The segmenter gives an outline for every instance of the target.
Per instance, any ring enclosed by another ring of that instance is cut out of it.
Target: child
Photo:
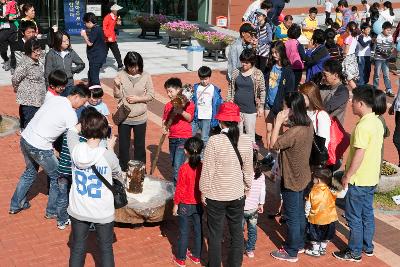
[[[102,87],[99,85],[94,85],[88,88],[90,89],[91,95],[86,106],[89,106],[94,107],[94,108],[108,119],[108,117],[110,113],[108,108],[106,104],[102,100],[104,93]]]
[[[105,63],[107,54],[107,50],[103,33],[101,29],[97,24],[97,20],[95,14],[91,12],[84,14],[83,20],[87,29],[81,31],[81,35],[84,39],[87,45],[87,56],[89,63],[89,69],[88,74],[89,86],[94,85],[100,84],[100,80],[99,75],[101,67]]]
[[[362,21],[369,24],[370,20],[370,14],[369,12],[370,6],[367,1],[368,0],[362,0],[361,3],[363,6],[364,10],[363,12],[364,14],[362,18]]]
[[[360,72],[358,84],[361,85],[368,84],[369,82],[370,75],[371,69],[371,48],[372,40],[370,36],[371,28],[368,23],[363,23],[361,26],[361,33],[362,33],[358,38],[358,48],[357,46],[358,54],[358,60],[359,74]]]
[[[303,45],[300,44],[298,40],[301,34],[301,29],[299,25],[297,24],[293,24],[288,31],[288,39],[285,44],[286,52],[288,58],[291,64],[295,79],[294,83],[296,89],[300,83],[302,77],[304,66],[304,64],[301,58],[301,55],[305,53]]]
[[[344,40],[344,47],[343,51],[344,59],[342,65],[344,74],[351,89],[355,89],[356,85],[355,81],[358,80],[359,74],[358,64],[357,62],[356,53],[357,43],[358,45],[357,38],[358,32],[357,25],[354,21],[350,21],[347,25],[347,30],[348,36]]]
[[[335,236],[335,223],[338,219],[336,209],[335,201],[337,196],[336,195],[338,191],[342,191],[343,188],[329,189],[332,185],[332,172],[328,169],[318,168],[314,170],[312,175],[314,184],[306,200],[305,208],[306,216],[308,219],[308,233],[312,245],[312,249],[306,249],[305,254],[316,257],[322,256],[326,255],[326,249],[328,242]]]
[[[122,181],[122,175],[117,156],[115,154],[112,149],[106,149],[99,146],[101,139],[107,138],[108,127],[108,123],[105,117],[97,111],[89,114],[76,126],[68,130],[67,135],[67,142],[69,150],[71,154],[72,166],[72,175],[73,177],[69,197],[68,213],[71,217],[71,222],[72,226],[71,233],[72,237],[70,258],[69,261],[71,266],[80,266],[85,262],[86,248],[86,243],[89,232],[90,223],[94,223],[103,266],[115,266],[112,246],[114,233],[113,229],[115,213],[113,192],[99,179],[99,174],[111,184],[113,184],[113,178]],[[114,136],[109,142],[109,147],[114,147],[116,138]],[[79,137],[79,132],[88,140],[85,142],[80,142]],[[99,173],[98,175],[94,173],[93,168],[97,169]]]
[[[55,70],[50,73],[48,77],[49,85],[45,98],[44,102],[46,102],[50,99],[55,96],[59,96],[64,90],[66,86],[68,81],[67,76],[65,72],[61,70]]]
[[[392,24],[389,22],[384,22],[382,26],[382,33],[379,34],[376,40],[376,43],[374,56],[375,60],[374,79],[373,83],[374,87],[379,88],[379,77],[381,70],[383,74],[385,87],[386,87],[386,94],[390,97],[394,97],[394,96],[389,75],[389,65],[388,60],[392,54],[393,38],[391,34],[392,28]]]
[[[330,17],[332,10],[334,7],[334,6],[331,0],[326,0],[325,3],[325,12],[326,16],[325,21],[326,26],[330,25],[328,23],[328,19],[330,19]]]
[[[178,176],[178,170],[185,160],[184,149],[184,144],[186,140],[192,136],[192,128],[191,123],[194,116],[194,104],[190,101],[183,107],[174,106],[172,100],[174,100],[182,90],[182,83],[180,79],[174,77],[169,79],[165,82],[164,86],[171,101],[165,105],[162,121],[162,133],[164,134],[169,133],[169,147],[173,170],[173,178],[174,184],[176,187]],[[168,129],[166,123],[172,119],[172,123]]]
[[[309,16],[304,19],[302,23],[302,27],[303,35],[309,40],[311,40],[314,30],[317,29],[318,25],[318,22],[316,18],[318,11],[316,7],[311,7],[309,10]]]
[[[293,22],[293,18],[291,15],[287,15],[284,17],[284,21],[277,26],[274,35],[275,36],[274,40],[280,40],[284,42],[286,42],[288,38],[287,36],[287,32],[288,30],[291,26]]]
[[[374,247],[372,243],[375,229],[373,200],[376,187],[379,181],[381,164],[381,152],[383,141],[384,130],[382,124],[373,111],[375,104],[375,93],[376,89],[369,85],[362,85],[353,90],[352,108],[353,114],[360,118],[357,124],[351,135],[349,153],[342,181],[343,188],[348,188],[345,200],[345,214],[350,230],[348,248],[342,251],[333,252],[333,255],[341,260],[360,262],[363,251],[368,256],[372,256]]]
[[[357,6],[353,6],[352,5],[351,10],[353,14],[354,21],[358,24],[360,23],[361,19],[360,14],[359,14]]]
[[[184,145],[184,149],[185,153],[188,158],[188,162],[183,164],[179,170],[178,179],[174,199],[173,216],[179,216],[179,233],[177,255],[173,257],[174,263],[178,266],[185,266],[185,261],[187,256],[194,264],[199,264],[200,260],[202,243],[202,215],[201,194],[199,188],[199,182],[202,168],[201,157],[200,158],[203,148],[203,143],[198,137],[192,137],[187,139]],[[194,246],[191,251],[188,250],[189,226],[189,221],[192,220],[195,237],[194,240]]]
[[[256,68],[257,68],[264,72],[266,67],[268,55],[269,55],[271,43],[272,42],[273,34],[271,24],[267,20],[267,11],[263,9],[258,9],[256,10],[258,25],[256,29],[257,31],[257,38],[258,42],[256,50],[257,59],[256,64]]]
[[[245,202],[243,224],[247,223],[248,234],[248,238],[246,244],[246,255],[250,258],[254,257],[255,244],[257,240],[257,226],[258,214],[263,213],[263,208],[265,201],[266,192],[265,185],[265,177],[261,170],[261,164],[258,160],[258,150],[253,148],[253,157],[254,177],[250,191],[247,196]]]
[[[335,42],[336,32],[333,28],[329,28],[325,30],[325,32],[326,40],[325,45],[329,52],[331,60],[332,59],[338,60],[341,64],[343,60],[343,52],[341,47]]]
[[[193,137],[197,134],[198,130],[201,130],[201,139],[205,146],[209,138],[210,132],[211,129],[218,126],[218,121],[214,118],[217,113],[220,105],[223,101],[221,95],[221,90],[216,86],[210,83],[210,80],[212,72],[210,68],[206,66],[201,66],[198,71],[198,75],[201,82],[194,85],[194,91],[192,100],[195,106],[195,110],[192,125]]]
[[[340,12],[339,7],[336,7],[335,12],[335,17],[336,15],[335,22],[336,23],[339,25],[342,25],[343,19],[343,14]]]

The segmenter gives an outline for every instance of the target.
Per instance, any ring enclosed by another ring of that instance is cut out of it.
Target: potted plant
[[[168,21],[166,16],[161,14],[156,14],[154,15],[143,15],[135,17],[135,20],[141,28],[142,30],[141,34],[138,36],[141,38],[145,38],[147,34],[147,32],[154,32],[156,37],[161,37],[159,36],[159,32],[161,25],[161,24],[165,23]]]
[[[194,24],[190,23],[186,21],[182,21],[178,20],[179,21],[174,21],[165,23],[161,25],[161,29],[165,31],[168,35],[169,37],[173,38],[188,39],[198,30],[198,26]]]
[[[207,50],[222,50],[224,49],[234,41],[234,37],[218,32],[213,32],[207,31],[209,32],[196,32],[194,35],[200,45],[204,47]]]

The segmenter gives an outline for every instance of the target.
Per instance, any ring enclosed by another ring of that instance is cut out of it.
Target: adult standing
[[[236,41],[229,46],[228,51],[227,60],[228,58],[227,76],[227,80],[231,83],[232,76],[232,72],[236,69],[241,67],[240,56],[243,50],[247,48],[248,49],[256,49],[258,42],[256,37],[257,33],[255,28],[253,27],[251,23],[246,22],[241,25],[239,30],[240,36]]]
[[[24,46],[25,55],[23,57],[20,64],[17,67],[12,78],[12,83],[14,90],[16,93],[16,100],[19,105],[20,126],[23,130],[28,124],[38,110],[42,105],[44,101],[46,93],[46,88],[44,76],[44,65],[39,61],[42,51],[39,41],[36,39],[29,39]]]
[[[277,259],[292,262],[298,262],[297,256],[299,249],[304,249],[305,217],[304,191],[311,180],[311,173],[309,163],[314,131],[310,119],[307,115],[307,111],[305,101],[303,95],[298,92],[289,93],[285,98],[285,109],[278,114],[276,120],[271,139],[271,145],[274,150],[280,150],[279,160],[281,171],[282,183],[281,190],[284,210],[287,221],[288,234],[283,248],[272,252],[271,256]],[[281,126],[290,121],[290,128],[280,136]]]
[[[207,222],[209,234],[208,247],[208,267],[221,267],[221,243],[223,235],[224,223],[226,217],[228,222],[231,239],[230,249],[228,253],[228,266],[233,267],[238,267],[242,265],[244,244],[243,228],[242,223],[244,215],[245,194],[250,190],[253,177],[253,161],[252,142],[249,136],[239,134],[238,122],[240,121],[240,110],[238,106],[230,102],[226,102],[220,106],[216,119],[219,120],[222,128],[221,133],[210,137],[204,153],[203,169],[200,180],[200,189],[203,203],[207,208]]]
[[[122,7],[116,4],[115,4],[111,6],[110,10],[111,12],[104,17],[103,22],[103,31],[106,42],[107,50],[107,52],[110,48],[117,62],[118,66],[118,70],[122,70],[123,66],[121,55],[120,51],[118,47],[117,40],[116,27],[117,27],[122,24],[121,23],[121,19],[118,15],[118,11],[122,9]]]
[[[7,54],[8,48],[9,45],[11,49],[12,44],[16,41],[17,37],[17,28],[14,23],[11,23],[15,20],[14,19],[10,19],[10,16],[6,15],[6,2],[8,2],[4,0],[0,0],[2,15],[0,18],[0,55],[3,60],[4,60],[3,67],[5,71],[11,70],[10,59]]]
[[[106,46],[102,29],[97,25],[97,19],[94,13],[88,12],[83,16],[83,21],[87,30],[82,30],[81,35],[84,39],[87,45],[87,49],[86,50],[89,63],[88,78],[89,82],[89,86],[94,85],[100,85],[100,70],[106,60],[107,54]]]
[[[127,118],[118,126],[119,144],[119,155],[120,165],[123,171],[127,171],[127,164],[130,158],[129,152],[131,136],[132,129],[134,134],[134,160],[138,160],[144,163],[146,162],[146,150],[145,143],[147,120],[147,103],[154,99],[154,90],[151,75],[148,73],[143,71],[143,58],[138,52],[128,52],[124,60],[125,69],[119,72],[114,82],[114,97],[122,104],[129,106],[131,111]]]
[[[249,5],[244,14],[242,18],[242,21],[248,21],[252,23],[254,26],[257,22],[257,18],[255,14],[256,10],[259,9],[260,9],[262,1],[263,2],[265,1],[263,0],[254,0],[254,2]]]
[[[11,73],[13,74],[17,65],[20,63],[24,53],[24,46],[27,41],[28,40],[36,37],[37,33],[37,28],[35,23],[31,21],[24,21],[20,23],[20,24],[18,37],[11,47],[11,56],[10,60],[11,68]]]
[[[232,77],[232,81],[230,84],[228,94],[228,101],[232,101],[239,106],[241,120],[238,125],[240,134],[243,134],[245,128],[246,133],[252,137],[252,141],[255,142],[255,136],[256,118],[261,115],[262,117],[265,98],[265,86],[264,75],[259,69],[255,68],[256,56],[254,49],[245,49],[240,56],[242,67],[233,71]]]
[[[21,134],[20,146],[25,159],[26,167],[17,185],[11,201],[9,213],[14,214],[31,207],[26,197],[30,188],[37,176],[39,166],[43,168],[46,173],[50,178],[50,182],[49,197],[45,215],[46,219],[52,219],[57,217],[56,203],[58,194],[58,187],[57,182],[59,175],[57,170],[58,166],[58,161],[54,154],[53,143],[67,129],[73,127],[77,124],[77,118],[75,110],[85,104],[88,99],[90,92],[88,88],[84,86],[76,86],[68,97],[56,96],[49,100],[41,107],[32,120]]]
[[[320,90],[321,97],[326,111],[331,117],[335,116],[343,126],[344,124],[344,118],[349,97],[349,92],[346,86],[342,83],[343,79],[342,71],[342,67],[341,63],[334,59],[330,59],[325,62],[323,72],[323,78],[326,85],[325,90]]]
[[[70,37],[68,33],[61,31],[54,33],[53,46],[46,55],[45,66],[45,76],[47,86],[48,84],[48,76],[52,71],[57,70],[63,70],[67,75],[68,80],[67,87],[71,88],[74,84],[73,75],[81,72],[85,68],[85,64],[78,54],[71,48]],[[71,90],[66,89],[67,93]]]
[[[349,8],[347,0],[340,0],[337,5],[339,10],[342,14],[342,24],[340,29],[339,27],[338,33],[342,34],[343,33],[345,32],[347,28],[347,24],[353,19],[353,14],[350,8]]]
[[[279,17],[281,13],[285,6],[285,3],[289,3],[291,1],[289,0],[272,0],[273,9],[272,14],[272,21],[274,24],[274,25],[278,26],[280,22],[279,21]]]

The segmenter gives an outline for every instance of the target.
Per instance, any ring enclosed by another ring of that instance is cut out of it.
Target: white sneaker
[[[57,228],[60,230],[64,230],[67,226],[71,224],[71,222],[69,218],[64,224],[61,224],[57,223]]]

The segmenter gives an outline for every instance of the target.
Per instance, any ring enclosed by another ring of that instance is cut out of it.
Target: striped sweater
[[[257,55],[259,56],[268,57],[268,56],[270,52],[270,48],[272,41],[272,36],[273,34],[271,25],[267,22],[262,26],[258,26],[257,29],[257,37],[258,41],[257,48]]]
[[[246,192],[250,190],[253,177],[253,154],[251,137],[247,135],[241,135],[238,144],[238,149],[243,161],[243,172],[237,156],[228,137],[224,134],[211,136],[207,144],[204,155],[203,167],[200,179],[200,189],[202,196],[212,200],[221,201],[231,201],[243,197]]]
[[[66,131],[63,135],[62,147],[61,149],[58,168],[58,172],[60,176],[70,176],[72,175],[71,164],[71,158],[70,153],[67,142],[67,135]],[[80,142],[86,142],[86,140],[84,137],[80,136]]]
[[[250,210],[257,209],[259,204],[263,205],[265,202],[266,191],[265,182],[265,178],[264,174],[260,174],[262,175],[256,179],[253,179],[251,188],[249,193],[247,197],[246,198],[244,210]]]
[[[389,58],[391,56],[393,45],[394,44],[392,35],[386,36],[382,34],[379,34],[376,41],[375,52],[374,56],[375,60],[385,60]]]

